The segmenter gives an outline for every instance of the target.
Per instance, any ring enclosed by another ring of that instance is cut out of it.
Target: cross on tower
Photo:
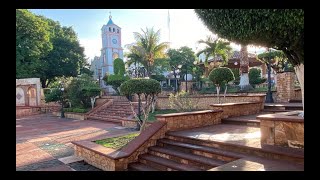
[[[110,13],[109,18],[110,20],[112,18],[111,13],[111,11],[109,11],[109,15]]]

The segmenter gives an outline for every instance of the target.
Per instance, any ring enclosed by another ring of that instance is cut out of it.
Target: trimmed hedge
[[[122,84],[120,87],[120,93],[127,96],[135,94],[157,94],[161,92],[161,88],[160,84],[157,80],[151,79],[146,79],[138,78],[136,79],[131,79],[123,83]]]

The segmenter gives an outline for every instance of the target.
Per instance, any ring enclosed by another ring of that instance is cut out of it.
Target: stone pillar
[[[295,77],[295,73],[293,72],[285,72],[281,73],[278,73],[276,77],[277,79],[277,81],[276,88],[277,86],[276,102],[287,102],[291,99],[294,99],[295,95],[294,86]]]
[[[188,81],[187,84],[188,92],[192,92],[193,83],[195,82],[192,81]],[[179,89],[180,91],[184,90],[182,91],[186,91],[186,82],[184,81],[182,81]]]

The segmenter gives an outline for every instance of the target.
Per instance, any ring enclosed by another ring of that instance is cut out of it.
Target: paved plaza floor
[[[40,114],[42,115],[37,115],[19,118],[16,118],[16,170],[19,171],[82,171],[88,170],[93,171],[100,170],[73,156],[74,153],[72,141],[85,140],[93,140],[122,135],[133,132],[133,130],[121,127],[119,124],[105,122],[86,120],[77,120],[57,117],[50,114]]]

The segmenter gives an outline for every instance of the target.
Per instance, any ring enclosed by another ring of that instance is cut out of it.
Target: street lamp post
[[[181,72],[180,71],[179,68],[181,68],[181,65],[178,65],[178,68],[174,66],[172,66],[173,70],[172,73],[174,74],[175,80],[175,89],[174,90],[176,94],[178,88],[177,79],[177,73]]]
[[[66,117],[64,115],[64,111],[63,107],[64,103],[63,104],[64,100],[63,95],[64,89],[63,84],[64,83],[60,82],[60,87],[61,85],[60,89],[61,93],[61,98],[60,96],[61,100],[60,98],[61,104],[61,112],[60,117],[62,118]]]
[[[99,87],[101,87],[101,69],[98,69],[98,73],[99,83]]]
[[[267,65],[268,73],[268,90],[266,96],[266,101],[264,102],[269,103],[274,103],[272,96],[271,85],[271,48],[269,48],[269,57]]]

